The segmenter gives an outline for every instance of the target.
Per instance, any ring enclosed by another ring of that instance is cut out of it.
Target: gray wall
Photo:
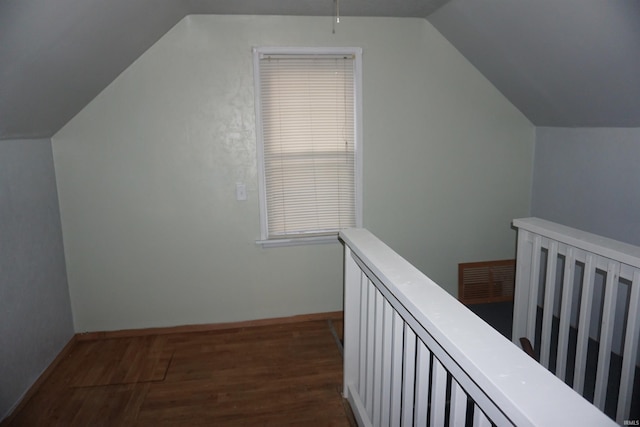
[[[640,245],[640,128],[549,128],[541,127],[536,129],[536,137],[531,214],[535,216],[636,245]]]
[[[50,139],[34,140],[10,140],[0,141],[0,419],[4,418],[43,371],[52,361],[74,334],[66,274],[55,179]]]

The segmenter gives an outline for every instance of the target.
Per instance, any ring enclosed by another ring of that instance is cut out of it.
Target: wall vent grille
[[[513,301],[515,278],[515,259],[504,260],[466,263],[460,263],[458,270],[459,287],[458,288],[458,299],[464,304],[472,304]]]

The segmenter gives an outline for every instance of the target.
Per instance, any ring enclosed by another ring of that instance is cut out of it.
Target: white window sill
[[[330,235],[328,236],[320,236],[276,239],[260,240],[256,240],[256,244],[260,245],[264,248],[278,247],[319,244],[335,243],[339,243],[338,235]]]

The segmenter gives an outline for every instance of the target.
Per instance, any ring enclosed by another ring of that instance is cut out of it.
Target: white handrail
[[[512,220],[514,227],[531,232],[568,245],[574,247],[578,248],[597,255],[616,260],[634,267],[640,268],[640,247],[584,231],[549,221],[538,218],[533,217]]]
[[[615,425],[611,420],[493,329],[368,231],[363,229],[348,229],[339,234],[345,245],[345,294],[344,395],[349,400],[360,425],[410,425],[430,417],[431,425],[442,425],[447,416],[451,425],[465,425],[465,416],[472,416],[474,425],[487,425],[489,420],[497,425],[538,426],[562,426],[567,425],[600,426]],[[467,411],[467,401],[471,401],[474,408],[472,415]]]

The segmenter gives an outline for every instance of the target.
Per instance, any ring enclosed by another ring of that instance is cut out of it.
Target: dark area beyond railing
[[[512,302],[480,304],[469,305],[468,308],[490,325],[504,336],[510,339],[512,328],[513,306]],[[622,359],[618,354],[611,352],[611,356],[606,402],[604,411],[610,418],[615,418],[622,367]],[[584,391],[584,397],[592,403],[595,390],[595,382],[599,345],[597,341],[590,339],[588,343],[586,373]],[[636,367],[634,379],[631,408],[628,420],[640,419],[640,370]],[[575,363],[575,351],[577,340],[577,328],[571,328],[569,334],[568,353],[567,357],[570,363]],[[557,333],[559,326],[559,318],[554,315],[552,328],[554,332],[549,349],[553,355],[557,352]],[[542,327],[542,308],[538,309],[536,330],[537,342],[540,342]],[[573,373],[571,369],[567,374],[566,382],[569,386],[573,385]],[[539,361],[540,353],[540,346],[534,349],[534,357]],[[556,367],[555,360],[552,360],[549,368],[551,372],[555,372]]]
[[[537,218],[515,219],[512,224],[518,229],[517,261],[512,340],[516,343],[525,337],[531,343],[541,364],[620,424],[638,424],[638,386],[637,382],[638,348],[640,344],[640,247]]]

